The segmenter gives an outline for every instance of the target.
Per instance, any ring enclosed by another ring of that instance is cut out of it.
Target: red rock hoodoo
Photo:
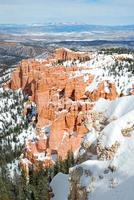
[[[107,86],[110,88],[108,93],[105,92],[105,82],[101,82],[97,89],[92,92],[86,91],[86,87],[90,85],[94,79],[93,75],[88,74],[88,78],[85,82],[83,75],[77,75],[80,70],[75,64],[67,67],[62,64],[56,64],[58,60],[75,60],[79,59],[84,60],[90,59],[89,54],[85,53],[75,52],[61,48],[57,50],[53,58],[48,58],[47,60],[41,61],[33,59],[24,60],[20,63],[18,67],[13,73],[11,78],[10,87],[15,90],[21,87],[25,94],[27,94],[32,97],[30,100],[35,102],[37,106],[38,116],[38,121],[36,127],[37,141],[29,141],[27,145],[26,150],[25,156],[31,163],[35,163],[39,159],[39,155],[41,155],[45,166],[49,166],[54,163],[52,162],[53,157],[58,156],[65,158],[69,150],[75,152],[80,146],[82,138],[88,131],[85,124],[86,113],[92,108],[94,104],[93,102],[97,100],[101,97],[108,99],[113,99],[117,97],[116,87],[112,84],[107,82]]]

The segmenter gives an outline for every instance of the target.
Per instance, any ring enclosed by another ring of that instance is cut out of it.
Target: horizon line
[[[84,23],[72,22],[50,22],[38,23],[34,22],[36,23],[0,23],[0,25],[21,25],[32,26],[36,26],[41,25],[39,26],[48,25],[82,25],[97,26],[102,26],[111,27],[126,26],[134,26],[134,24],[121,24],[113,25],[99,24]]]

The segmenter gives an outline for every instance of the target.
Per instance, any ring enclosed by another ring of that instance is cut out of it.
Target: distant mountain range
[[[104,26],[98,25],[80,24],[61,24],[63,23],[57,24],[49,23],[47,24],[19,24],[21,25],[13,24],[0,24],[0,34],[25,34],[32,33],[36,34],[41,33],[64,33],[69,32],[67,33],[75,32],[79,33],[84,32],[106,32],[125,31],[134,31],[134,25],[116,26]]]

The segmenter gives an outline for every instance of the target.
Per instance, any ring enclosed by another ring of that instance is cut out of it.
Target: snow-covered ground
[[[112,101],[112,102],[101,99],[97,102],[94,111],[97,112],[104,112],[104,114],[107,119],[107,123],[103,130],[102,130],[95,139],[94,135],[95,133],[89,130],[89,137],[86,136],[84,140],[90,144],[97,140],[96,144],[96,148],[101,147],[97,152],[97,156],[92,160],[88,160],[78,165],[71,169],[71,172],[82,168],[82,174],[79,180],[80,187],[85,187],[88,199],[91,200],[109,199],[110,200],[133,200],[134,194],[133,186],[134,184],[134,172],[133,168],[134,164],[134,155],[133,157],[134,151],[134,96],[125,96],[127,97],[122,97],[117,100]],[[119,144],[117,149],[114,149],[115,142]],[[87,151],[91,150],[87,148]]]
[[[103,81],[108,81],[115,84],[119,95],[128,95],[132,90],[134,83],[134,55],[130,54],[120,54],[122,55],[114,54],[108,55],[101,53],[94,53],[89,61],[83,62],[81,62],[78,60],[74,62],[72,61],[65,61],[63,64],[64,66],[69,67],[73,64],[72,63],[78,67],[78,70],[73,73],[70,74],[70,78],[78,77],[79,76],[83,76],[85,82],[88,80],[90,75],[94,75],[95,76],[93,82],[86,89],[86,91],[92,92],[93,90],[97,89],[99,83]],[[107,94],[109,92],[107,87],[106,86],[106,90]],[[85,67],[84,68],[84,69],[81,68]]]
[[[14,71],[15,67],[16,66],[12,66],[11,68],[4,69],[0,68],[0,84],[7,82],[11,77],[11,73]]]
[[[50,185],[53,190],[54,196],[51,200],[68,200],[69,188],[68,175],[62,173],[58,173],[53,179],[51,183],[50,184]]]
[[[19,172],[18,165],[19,161],[19,157],[22,152],[24,147],[27,140],[31,139],[31,140],[36,137],[35,130],[32,126],[26,126],[26,118],[24,117],[23,110],[23,95],[21,90],[13,91],[9,89],[3,89],[3,87],[0,87],[0,139],[1,153],[1,157],[0,159],[4,160],[2,163],[8,167],[11,177],[13,177],[13,174],[16,170],[17,174]]]

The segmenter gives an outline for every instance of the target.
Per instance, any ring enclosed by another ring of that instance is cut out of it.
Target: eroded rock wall
[[[35,163],[38,158],[37,153],[44,153],[44,157],[47,157],[47,159],[51,160],[51,156],[56,154],[64,159],[66,156],[69,150],[73,151],[75,153],[79,148],[83,137],[88,131],[85,122],[88,112],[92,109],[94,105],[94,101],[98,100],[99,98],[114,99],[118,96],[114,84],[107,82],[101,82],[95,90],[91,92],[86,91],[87,86],[91,84],[95,77],[91,74],[88,74],[88,78],[85,82],[84,75],[80,72],[82,70],[88,69],[83,66],[79,69],[76,64],[66,67],[67,66],[57,64],[57,60],[62,59],[66,60],[69,59],[86,59],[87,53],[83,53],[75,52],[63,49],[60,49],[55,52],[54,58],[48,58],[48,60],[44,60],[40,61],[33,59],[23,60],[19,65],[17,69],[13,72],[10,84],[10,87],[15,90],[19,88],[23,89],[24,94],[31,96],[30,100],[35,102],[37,106],[38,116],[38,121],[36,126],[37,132],[37,141],[29,141],[27,145],[25,155],[31,162]],[[105,87],[106,83],[109,88],[109,92],[105,92]],[[49,131],[45,130],[49,127]]]

